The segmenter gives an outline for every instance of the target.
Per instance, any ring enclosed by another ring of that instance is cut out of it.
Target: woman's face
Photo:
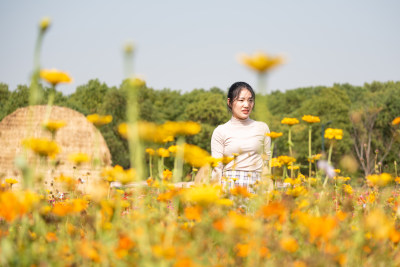
[[[237,98],[232,101],[234,102],[230,103],[231,99],[228,99],[228,105],[232,104],[231,105],[232,111],[233,116],[238,119],[243,120],[247,119],[251,113],[254,106],[254,101],[253,97],[251,93],[248,89],[242,89]]]

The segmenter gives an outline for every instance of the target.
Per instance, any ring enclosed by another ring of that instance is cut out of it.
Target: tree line
[[[398,133],[391,124],[392,120],[400,115],[400,82],[388,82],[375,82],[358,86],[347,84],[335,84],[330,87],[323,86],[300,88],[284,91],[275,91],[267,95],[257,95],[256,99],[266,98],[268,114],[259,114],[257,104],[252,118],[256,119],[262,117],[266,119],[271,131],[284,132],[283,136],[276,140],[274,155],[288,155],[287,134],[287,126],[279,122],[285,117],[297,117],[300,121],[303,115],[320,116],[321,122],[313,126],[312,136],[313,144],[312,148],[313,154],[320,153],[329,146],[323,139],[323,129],[328,127],[344,129],[343,139],[335,143],[332,159],[335,165],[339,166],[340,159],[345,155],[353,156],[359,163],[359,174],[371,174],[377,167],[381,171],[393,172],[393,163],[400,158],[400,142]],[[187,138],[187,142],[197,145],[209,151],[211,135],[215,127],[226,122],[231,116],[226,107],[226,90],[215,87],[208,90],[198,89],[188,92],[166,89],[158,90],[146,87],[139,91],[139,101],[140,119],[157,123],[168,121],[182,121],[189,120],[199,122],[202,127],[201,133]],[[77,87],[74,93],[67,96],[55,91],[54,105],[68,107],[86,115],[95,113],[113,115],[113,122],[100,128],[111,152],[113,164],[118,164],[126,168],[129,167],[128,144],[118,133],[118,125],[126,120],[127,93],[123,86],[112,87],[95,79]],[[0,120],[18,108],[28,106],[29,100],[29,88],[25,85],[18,85],[15,90],[10,91],[7,84],[0,83]],[[294,155],[306,170],[308,153],[308,125],[302,122],[292,127],[292,137]],[[41,85],[43,93],[42,104],[47,104],[48,97],[53,89]]]

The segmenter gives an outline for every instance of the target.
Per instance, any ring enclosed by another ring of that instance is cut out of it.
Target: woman
[[[234,159],[224,166],[221,162],[213,171],[213,180],[217,180],[221,182],[224,189],[229,185],[229,189],[235,186],[247,187],[250,192],[254,192],[252,187],[257,181],[261,180],[261,173],[270,155],[270,138],[264,135],[269,132],[268,126],[263,122],[255,121],[249,118],[255,104],[255,94],[250,85],[244,82],[235,82],[229,89],[227,97],[227,106],[232,114],[231,120],[222,125],[220,125],[214,130],[211,141],[211,149],[213,158],[220,158],[224,156],[234,156]]]

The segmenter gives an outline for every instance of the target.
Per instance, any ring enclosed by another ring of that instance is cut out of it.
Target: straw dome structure
[[[60,176],[61,174],[72,177],[83,182],[94,181],[93,177],[98,178],[101,166],[109,166],[111,163],[111,157],[110,152],[104,139],[99,130],[89,122],[83,114],[65,107],[53,106],[29,106],[31,107],[20,108],[11,114],[5,117],[0,123],[0,146],[2,151],[0,154],[0,182],[4,182],[4,178],[14,178],[21,182],[22,175],[21,172],[16,166],[15,162],[27,158],[30,165],[35,165],[36,180],[43,184],[44,188],[51,189],[55,178]],[[46,138],[51,139],[51,133],[44,129],[42,124],[47,118],[50,120],[62,120],[66,122],[66,125],[58,130],[55,136],[55,141],[60,147],[61,151],[52,162],[46,161],[39,164],[39,158],[30,151],[28,151],[22,146],[22,141],[27,138]],[[79,152],[88,154],[93,159],[97,158],[100,163],[93,167],[93,161],[77,166],[67,158],[70,154]]]

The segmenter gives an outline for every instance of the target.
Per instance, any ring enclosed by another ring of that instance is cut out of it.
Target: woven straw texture
[[[16,167],[15,162],[27,157],[29,163],[35,167],[35,176],[36,186],[43,186],[47,189],[55,188],[54,179],[61,174],[83,180],[83,184],[93,183],[98,178],[101,166],[109,166],[111,163],[111,155],[104,139],[100,132],[89,122],[83,114],[68,108],[55,106],[29,106],[31,107],[20,108],[11,114],[5,117],[0,123],[0,182],[4,182],[4,178],[15,178],[20,181],[22,178],[21,171]],[[51,134],[42,127],[42,123],[46,118],[53,120],[63,120],[67,123],[66,126],[58,130],[56,134],[55,140],[62,150],[55,159],[56,164],[52,164],[45,160],[39,165],[39,157],[28,151],[22,146],[22,140],[29,137],[40,138],[47,138],[51,139]],[[86,153],[92,158],[99,158],[101,163],[94,166],[92,162],[83,164],[78,166],[68,160],[68,155],[76,152]],[[14,185],[18,187],[19,183]]]

